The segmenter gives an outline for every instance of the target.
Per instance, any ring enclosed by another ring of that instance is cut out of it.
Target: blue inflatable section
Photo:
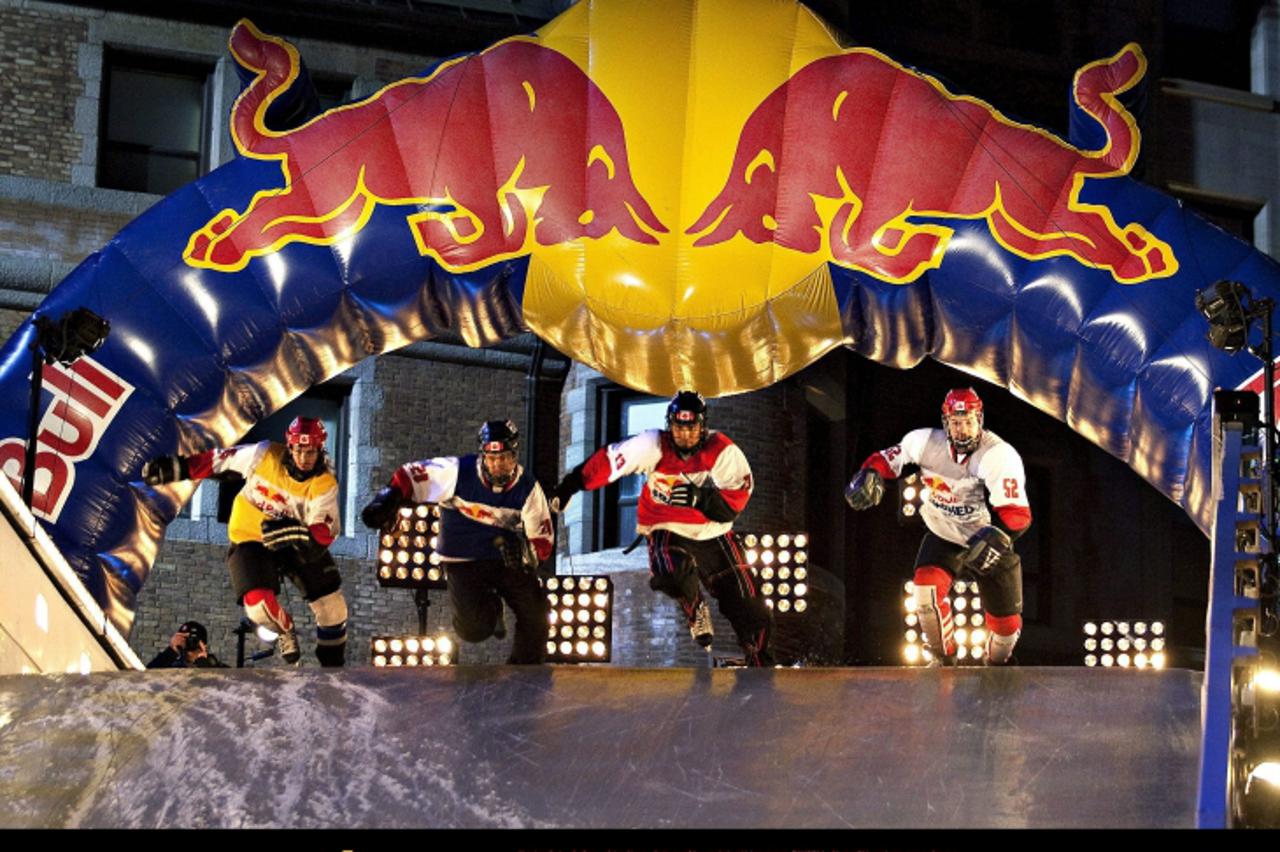
[[[106,345],[73,368],[47,366],[38,445],[35,508],[63,553],[116,623],[129,629],[136,593],[144,583],[164,529],[193,489],[187,485],[153,490],[139,482],[141,466],[151,456],[233,445],[251,426],[306,390],[370,357],[452,329],[479,347],[526,331],[521,308],[528,257],[509,259],[466,273],[449,273],[405,238],[405,211],[378,205],[355,239],[324,246],[293,242],[232,272],[193,267],[182,258],[193,236],[222,211],[247,209],[256,192],[281,184],[278,163],[241,157],[157,203],[66,277],[0,352],[0,392],[12,402],[0,411],[0,463],[12,480],[20,479],[27,428],[27,400],[34,317],[55,318],[83,305],[110,321]],[[840,266],[830,266],[847,344],[865,357],[906,369],[928,356],[1001,386],[1064,422],[1122,460],[1187,511],[1204,530],[1210,522],[1210,403],[1213,389],[1240,387],[1261,368],[1255,359],[1212,349],[1194,295],[1222,278],[1245,282],[1256,297],[1280,298],[1280,268],[1273,260],[1185,210],[1177,201],[1126,177],[1087,183],[1081,200],[1110,208],[1116,221],[1138,223],[1167,242],[1179,262],[1174,275],[1129,285],[1068,255],[1031,261],[1003,249],[983,221],[946,221],[955,231],[942,264],[909,284],[890,284]]]

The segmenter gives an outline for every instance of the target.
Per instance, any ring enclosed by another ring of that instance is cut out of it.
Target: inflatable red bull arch
[[[1073,123],[1069,141],[1022,123],[872,49],[843,47],[814,13],[789,0],[584,0],[537,32],[455,58],[286,130],[272,120],[305,98],[309,78],[294,46],[243,21],[230,34],[229,49],[245,80],[230,123],[238,157],[152,206],[59,284],[34,315],[53,318],[83,305],[112,324],[106,345],[70,368],[47,366],[37,439],[34,509],[115,623],[127,630],[165,526],[192,492],[189,486],[145,488],[139,469],[153,455],[233,444],[255,423],[307,389],[367,358],[452,329],[476,347],[528,331],[622,384],[664,395],[683,385],[717,396],[767,387],[840,346],[903,369],[930,357],[1002,386],[1119,457],[1206,528],[1210,519],[1211,390],[1242,385],[1257,367],[1212,348],[1193,297],[1222,278],[1242,281],[1259,297],[1280,298],[1277,263],[1128,176],[1141,148],[1138,126],[1123,104],[1147,71],[1141,48],[1132,44],[1079,70],[1072,83]],[[28,320],[0,352],[0,386],[10,400],[27,398],[34,324]],[[18,483],[28,434],[25,405],[0,412],[0,466]]]

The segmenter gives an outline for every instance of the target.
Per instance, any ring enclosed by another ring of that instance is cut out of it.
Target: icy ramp
[[[254,670],[6,676],[0,679],[0,827],[963,827],[967,826],[1188,827],[1194,826],[1201,674],[1180,670],[1152,671],[1018,667],[1004,670],[832,669],[783,670],[461,667],[448,669]]]

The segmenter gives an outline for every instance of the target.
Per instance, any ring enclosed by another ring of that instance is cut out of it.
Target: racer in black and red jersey
[[[711,613],[701,591],[705,587],[733,627],[749,666],[773,665],[769,641],[772,629],[771,615],[746,564],[743,553],[732,531],[734,521],[749,502],[753,487],[750,467],[740,448],[722,432],[707,430],[705,401],[698,393],[685,389],[676,394],[668,405],[665,430],[648,430],[597,450],[582,464],[567,474],[553,491],[551,505],[554,512],[562,511],[572,496],[580,490],[594,490],[634,473],[647,475],[637,505],[637,532],[648,540],[651,587],[678,601],[696,643],[709,650],[713,640]]]

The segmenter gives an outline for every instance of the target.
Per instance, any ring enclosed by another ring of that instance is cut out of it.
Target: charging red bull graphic
[[[192,236],[184,256],[189,265],[227,271],[243,269],[251,258],[277,252],[292,241],[330,246],[361,230],[378,204],[418,208],[405,218],[419,251],[452,270],[466,270],[529,252],[532,244],[549,245],[616,232],[640,243],[654,243],[666,229],[632,181],[622,123],[606,95],[571,61],[555,51],[526,40],[507,40],[480,54],[446,63],[429,77],[395,83],[364,102],[335,109],[292,131],[272,132],[264,122],[268,106],[299,76],[299,57],[291,44],[263,34],[247,21],[238,23],[229,42],[236,62],[257,75],[233,107],[232,130],[236,145],[245,157],[279,160],[286,186],[259,192],[245,211],[223,210]]]
[[[1170,246],[1136,223],[1119,224],[1106,206],[1085,203],[1080,197],[1086,181],[1127,175],[1138,155],[1139,139],[1136,123],[1114,98],[1144,76],[1146,64],[1138,45],[1130,44],[1110,59],[1089,65],[1075,76],[1075,101],[1106,130],[1107,145],[1096,151],[1078,151],[1047,132],[1011,121],[983,102],[950,94],[935,80],[904,68],[873,50],[858,49],[810,63],[767,97],[746,121],[725,186],[688,229],[700,247],[722,243],[740,233],[754,243],[772,243],[806,253],[821,253],[836,263],[894,283],[907,282],[940,265],[954,230],[936,220],[982,219],[1004,249],[1031,260],[1066,254],[1127,284],[1175,274],[1179,264]],[[785,138],[804,140],[801,145],[784,145]]]
[[[869,48],[847,49],[807,7],[778,0],[582,0],[541,29],[435,65],[358,101],[320,113],[304,60],[288,41],[241,21],[230,34],[230,51],[246,85],[226,121],[239,156],[151,206],[66,277],[0,351],[0,391],[10,402],[28,399],[34,323],[84,305],[111,324],[103,347],[71,368],[48,366],[36,440],[35,510],[66,557],[119,628],[127,630],[162,534],[195,486],[145,486],[139,472],[149,457],[231,446],[290,400],[374,356],[446,333],[481,347],[529,332],[622,385],[663,396],[689,386],[708,396],[752,391],[791,376],[839,347],[901,369],[931,358],[1014,393],[1121,459],[1206,529],[1212,514],[1211,391],[1246,384],[1256,367],[1210,347],[1194,296],[1222,278],[1243,282],[1257,298],[1280,298],[1280,266],[1130,175],[1140,150],[1139,120],[1124,105],[1137,103],[1146,64],[1136,44],[1084,66],[1069,83],[1073,121],[1069,141],[1021,123]],[[18,482],[28,430],[26,405],[0,406],[0,469]]]

